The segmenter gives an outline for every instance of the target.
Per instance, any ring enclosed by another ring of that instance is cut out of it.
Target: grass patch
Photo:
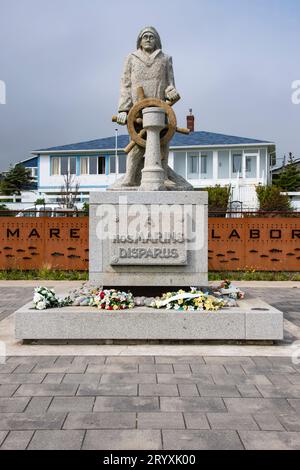
[[[220,280],[226,279],[234,281],[300,281],[300,272],[286,272],[254,271],[230,271],[228,272],[209,272],[208,276],[210,281]]]
[[[0,271],[0,280],[41,280],[84,281],[88,280],[89,275],[88,271],[67,271],[51,270],[47,268],[43,268],[39,270],[21,271],[23,270],[12,270]],[[221,281],[226,279],[234,281],[300,281],[300,272],[281,272],[259,271],[230,271],[228,272],[209,272],[208,275],[209,281]]]
[[[23,271],[21,270],[12,270],[0,271],[0,280],[56,280],[83,281],[88,280],[88,271],[64,271],[52,270],[44,268],[38,270]]]

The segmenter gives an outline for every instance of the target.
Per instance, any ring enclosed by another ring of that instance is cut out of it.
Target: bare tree
[[[76,201],[78,197],[80,185],[74,175],[69,173],[64,175],[64,183],[61,187],[60,194],[57,200],[60,206],[60,207],[70,209],[76,209]]]

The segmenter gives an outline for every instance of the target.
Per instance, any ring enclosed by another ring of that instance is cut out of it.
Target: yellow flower
[[[184,301],[182,300],[184,299],[179,299],[178,302],[179,305],[182,305]]]
[[[113,310],[118,310],[119,309],[118,305],[114,305],[113,308]]]
[[[184,290],[180,290],[179,289],[178,294],[183,294],[186,292]]]

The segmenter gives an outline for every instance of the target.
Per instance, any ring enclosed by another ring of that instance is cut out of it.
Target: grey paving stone
[[[235,413],[208,413],[207,418],[210,424],[212,429],[235,430],[239,431],[240,430],[259,430],[258,426],[250,414],[241,414],[237,412]]]
[[[291,408],[287,400],[280,398],[271,399],[261,398],[224,398],[225,404],[229,412],[239,412],[247,414],[247,413],[251,414],[261,412],[270,411],[274,413],[287,413],[291,412]]]
[[[196,385],[194,384],[178,384],[177,386],[179,391],[179,395],[183,397],[190,397],[199,396],[199,392]]]
[[[27,447],[34,433],[34,431],[11,431],[5,440],[1,447],[1,450],[26,450]]]
[[[0,447],[6,437],[8,433],[8,431],[0,431]]]
[[[37,414],[46,412],[52,400],[52,397],[33,397],[26,408],[26,413],[32,413]]]
[[[199,364],[205,364],[204,360],[202,356],[156,356],[155,359],[155,363],[158,364],[177,364],[181,363],[194,364],[194,363]]]
[[[280,415],[279,414],[278,419],[287,431],[293,431],[300,432],[300,415],[298,414],[293,414],[295,413],[292,414]]]
[[[173,364],[174,372],[176,374],[191,374],[191,368],[189,364],[181,363],[175,364],[177,363]]]
[[[73,364],[79,364],[79,363],[88,365],[91,364],[104,364],[106,357],[104,356],[98,356],[93,355],[89,356],[76,356],[74,359]]]
[[[80,450],[83,441],[84,435],[84,431],[76,430],[54,430],[50,431],[46,430],[40,430],[36,431],[28,447],[28,450]]]
[[[73,411],[82,412],[90,412],[93,410],[94,402],[95,401],[94,397],[81,397],[75,396],[77,397],[54,397],[49,407],[48,412],[69,412]]]
[[[31,398],[27,398],[23,397],[21,398],[0,398],[0,413],[6,413],[10,412],[14,413],[19,412],[23,412]]]
[[[42,413],[38,414],[32,413],[2,413],[0,416],[0,430],[24,430],[47,429],[60,429],[62,426],[66,416],[66,413]]]
[[[243,375],[225,374],[214,374],[212,375],[214,382],[218,385],[244,385],[271,384],[270,380],[264,375],[248,375],[241,376]]]
[[[82,449],[85,450],[158,450],[162,449],[161,434],[159,430],[143,430],[140,429],[136,430],[88,430],[85,437]]]
[[[186,423],[186,427],[189,429],[201,429],[206,430],[210,429],[210,426],[206,416],[204,413],[195,412],[191,413],[185,412],[184,414],[184,418]]]
[[[264,357],[253,357],[252,359],[256,366],[263,367],[271,367],[272,363],[269,359],[270,358]]]
[[[197,387],[199,391],[200,396],[205,397],[240,397],[240,394],[236,386],[226,385],[220,386],[222,385],[213,385],[197,384]]]
[[[300,398],[300,385],[292,385],[288,383],[287,384],[283,386],[267,385],[258,385],[257,387],[263,397],[268,398]]]
[[[116,412],[117,413],[105,412],[81,413],[76,412],[72,412],[68,414],[68,415],[63,427],[65,429],[132,429],[136,428],[136,413]]]
[[[75,364],[63,365],[57,365],[56,363],[52,365],[48,365],[38,364],[32,371],[32,372],[37,373],[42,373],[46,374],[53,373],[64,373],[62,374],[71,373],[76,373],[80,374],[81,373],[85,373],[86,369],[86,367],[88,366],[79,364],[79,365]]]
[[[18,384],[13,384],[11,385],[0,385],[0,397],[11,397],[15,392],[19,386]]]
[[[237,433],[233,431],[224,431],[196,430],[172,430],[168,431],[168,430],[162,432],[164,449],[171,450],[242,450],[243,447]]]
[[[77,396],[137,396],[138,392],[138,384],[103,384],[96,387],[87,385],[88,384],[84,384],[79,387],[77,392]]]
[[[61,384],[61,383],[63,379],[65,374],[61,373],[50,373],[46,375],[43,381],[43,383],[52,384]]]
[[[0,384],[38,384],[42,382],[45,377],[45,374],[0,374]]]
[[[289,399],[287,400],[294,410],[295,409],[299,414],[300,412],[300,398],[298,399]]]
[[[287,380],[291,383],[296,385],[300,385],[300,374],[290,374],[286,376],[285,376]],[[271,378],[270,380],[272,380]]]
[[[279,364],[277,365],[273,365],[273,367],[272,368],[268,367],[254,367],[250,365],[242,365],[242,366],[245,371],[247,375],[265,375],[269,376],[271,374],[295,374],[296,372],[291,365],[284,365]]]
[[[237,356],[205,356],[204,359],[206,364],[213,364],[232,365],[236,364],[243,365],[252,367],[256,365],[252,359],[252,358],[245,356],[247,357]]]
[[[35,364],[30,364],[30,363],[28,364],[21,364],[16,367],[13,372],[14,374],[19,373],[25,374],[30,373],[35,366]]]
[[[106,358],[105,364],[154,364],[154,357],[152,356],[110,356]]]
[[[124,411],[131,412],[155,411],[159,410],[159,403],[157,397],[97,397],[94,407],[94,411],[104,411],[109,412]]]
[[[15,396],[66,396],[75,395],[78,387],[77,385],[69,384],[58,384],[60,385],[52,384],[46,384],[29,384],[21,385],[16,392]]]
[[[177,386],[172,384],[142,384],[140,385],[139,386],[139,396],[162,396],[171,397],[178,396],[179,394]]]
[[[245,372],[240,364],[225,364],[224,367],[229,375],[230,374],[237,376],[242,376],[242,377],[246,375]]]
[[[158,383],[173,384],[195,384],[199,383],[203,384],[212,385],[214,384],[212,377],[210,375],[190,374],[191,375],[183,374],[157,374],[157,377]]]
[[[87,368],[86,373],[111,374],[118,373],[138,373],[139,364],[137,363],[128,363],[121,364],[115,363],[111,363],[109,364],[89,364]]]
[[[282,431],[285,429],[284,428],[280,423],[277,417],[274,413],[270,412],[265,412],[261,412],[256,414],[253,414],[253,417],[259,426],[262,431]]]
[[[185,425],[182,413],[174,413],[154,412],[152,413],[138,413],[137,420],[137,427],[140,429],[185,429]]]
[[[125,373],[121,374],[115,373],[117,374],[103,374],[100,381],[101,385],[104,384],[130,384],[134,383],[137,384],[152,383],[156,383],[156,376],[157,375],[153,374]]]
[[[255,385],[245,384],[237,384],[236,386],[241,396],[245,398],[257,398],[262,397],[262,396],[258,389]]]
[[[208,375],[219,374],[223,374],[227,375],[227,371],[223,365],[215,364],[191,364],[190,366],[193,374],[197,374],[196,375],[200,374]]]
[[[66,374],[63,379],[62,383],[77,384],[77,385],[82,384],[88,384],[92,386],[96,386],[99,384],[101,376],[100,374],[95,374],[88,373],[84,374]]]
[[[241,431],[239,434],[242,441],[244,445],[247,450],[300,450],[300,432],[279,432],[267,431],[269,432],[261,431]]]
[[[9,374],[13,372],[17,367],[17,364],[12,364],[6,363],[8,364],[0,364],[0,374]]]
[[[139,364],[139,373],[166,373],[173,374],[174,372],[172,365],[173,364]]]
[[[174,412],[203,412],[226,411],[223,401],[219,398],[203,397],[181,397],[177,398],[169,397],[161,397],[160,402],[162,411],[169,412],[173,411]]]

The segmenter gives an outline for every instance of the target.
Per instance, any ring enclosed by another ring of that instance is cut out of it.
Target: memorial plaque
[[[186,241],[182,234],[160,234],[147,236],[137,234],[136,236],[121,236],[117,235],[114,239],[110,241],[110,265],[187,265],[187,256]]]

